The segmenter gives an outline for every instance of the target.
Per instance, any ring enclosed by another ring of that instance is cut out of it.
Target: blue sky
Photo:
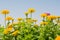
[[[39,19],[37,20],[40,21],[41,19],[41,17],[39,16],[41,13],[48,12],[52,14],[53,15],[59,15],[60,17],[60,10],[59,12],[60,8],[60,0],[0,0],[0,11],[4,9],[6,9],[10,10],[10,14],[9,15],[15,18],[19,17],[23,17],[24,18],[25,17],[24,12],[28,10],[28,8],[33,8],[37,11],[34,13],[33,14],[33,18]],[[4,15],[0,14],[0,24],[4,24]]]

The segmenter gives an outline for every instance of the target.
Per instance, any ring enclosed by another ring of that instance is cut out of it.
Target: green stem
[[[5,21],[5,28],[6,26],[6,19]],[[6,18],[6,13],[5,15],[5,20]]]
[[[10,22],[9,19],[7,24],[9,25]]]
[[[31,19],[32,17],[32,12],[30,15]]]
[[[45,17],[43,17],[43,22],[45,22]]]
[[[12,20],[12,25],[14,21],[15,20]]]
[[[58,22],[59,20],[60,18],[58,18]]]
[[[28,17],[28,13],[26,16],[26,20]]]
[[[57,23],[58,24],[60,18],[58,18]]]
[[[15,36],[15,40],[17,40],[17,36]]]

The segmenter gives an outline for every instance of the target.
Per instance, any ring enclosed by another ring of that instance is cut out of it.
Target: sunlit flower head
[[[34,21],[32,19],[28,19],[27,18],[26,22],[30,23]]]
[[[8,34],[11,30],[12,32],[12,28],[6,28],[3,33],[6,34]]]
[[[49,16],[45,13],[44,13],[39,16],[44,17]]]
[[[5,30],[12,31],[12,27],[8,28]]]
[[[54,39],[56,40],[60,40],[60,36],[58,36]]]
[[[9,10],[5,9],[3,11],[2,9],[2,14],[9,14]]]
[[[51,20],[56,19],[56,16],[51,15],[47,17],[49,18],[47,19]]]
[[[19,17],[19,18],[16,19],[19,21],[21,21],[23,19]]]
[[[4,30],[3,33],[4,34],[8,34],[8,30]]]
[[[12,20],[12,17],[11,16],[7,16],[5,20]]]
[[[30,12],[25,12],[25,15],[28,15],[29,13]]]
[[[34,8],[30,8],[27,10],[31,13],[35,12],[35,9]]]
[[[41,25],[47,25],[49,23],[47,22],[40,22]]]
[[[14,18],[11,19],[14,20]]]

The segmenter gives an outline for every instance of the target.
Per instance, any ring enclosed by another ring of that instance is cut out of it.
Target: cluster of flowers
[[[60,40],[60,35],[59,37],[60,33],[60,24],[59,26],[60,22],[60,16],[56,16],[52,15],[49,13],[43,13],[40,15],[43,19],[42,18],[42,23],[41,21],[39,26],[36,22],[37,22],[37,19],[33,19],[32,17],[32,13],[35,12],[35,9],[31,8],[30,7],[26,13],[25,11],[26,18],[22,18],[20,17],[16,19],[19,21],[15,22],[14,23],[14,18],[10,17],[12,16],[7,16],[8,13],[9,15],[9,10],[3,10],[2,13],[3,14],[5,15],[5,26],[7,27],[4,28],[2,40]],[[28,17],[29,15],[30,13],[30,18]],[[7,20],[7,25],[6,23]]]

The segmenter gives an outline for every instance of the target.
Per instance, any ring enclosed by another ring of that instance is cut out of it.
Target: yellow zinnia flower
[[[9,10],[5,9],[6,10],[2,10],[2,14],[9,14]]]
[[[29,13],[30,12],[25,12],[25,15],[28,15]]]
[[[12,20],[12,17],[11,16],[7,16],[6,19],[7,20]]]
[[[54,39],[56,40],[60,40],[60,36],[58,36]]]
[[[8,30],[4,30],[3,33],[4,34],[8,34]]]
[[[50,20],[56,19],[56,16],[51,15],[51,16],[46,17]]]
[[[13,32],[12,35],[15,36],[17,35],[19,31],[17,30]]]
[[[45,25],[49,23],[47,22],[40,22],[41,25]]]
[[[44,17],[49,16],[45,13],[44,13],[39,16]]]
[[[7,28],[4,30],[11,31],[12,31],[12,27],[8,28]]]
[[[31,13],[35,12],[35,9],[34,8],[30,8],[27,10]]]
[[[29,23],[33,22],[33,20],[31,19],[27,19],[26,22]]]
[[[11,19],[14,20],[14,18]]]
[[[12,28],[8,28],[6,29],[5,29],[3,33],[6,34],[8,34],[10,30],[11,32],[12,30]]]
[[[12,31],[12,28],[7,28],[8,31]]]
[[[19,17],[19,18],[16,19],[19,21],[21,21],[23,19]]]

